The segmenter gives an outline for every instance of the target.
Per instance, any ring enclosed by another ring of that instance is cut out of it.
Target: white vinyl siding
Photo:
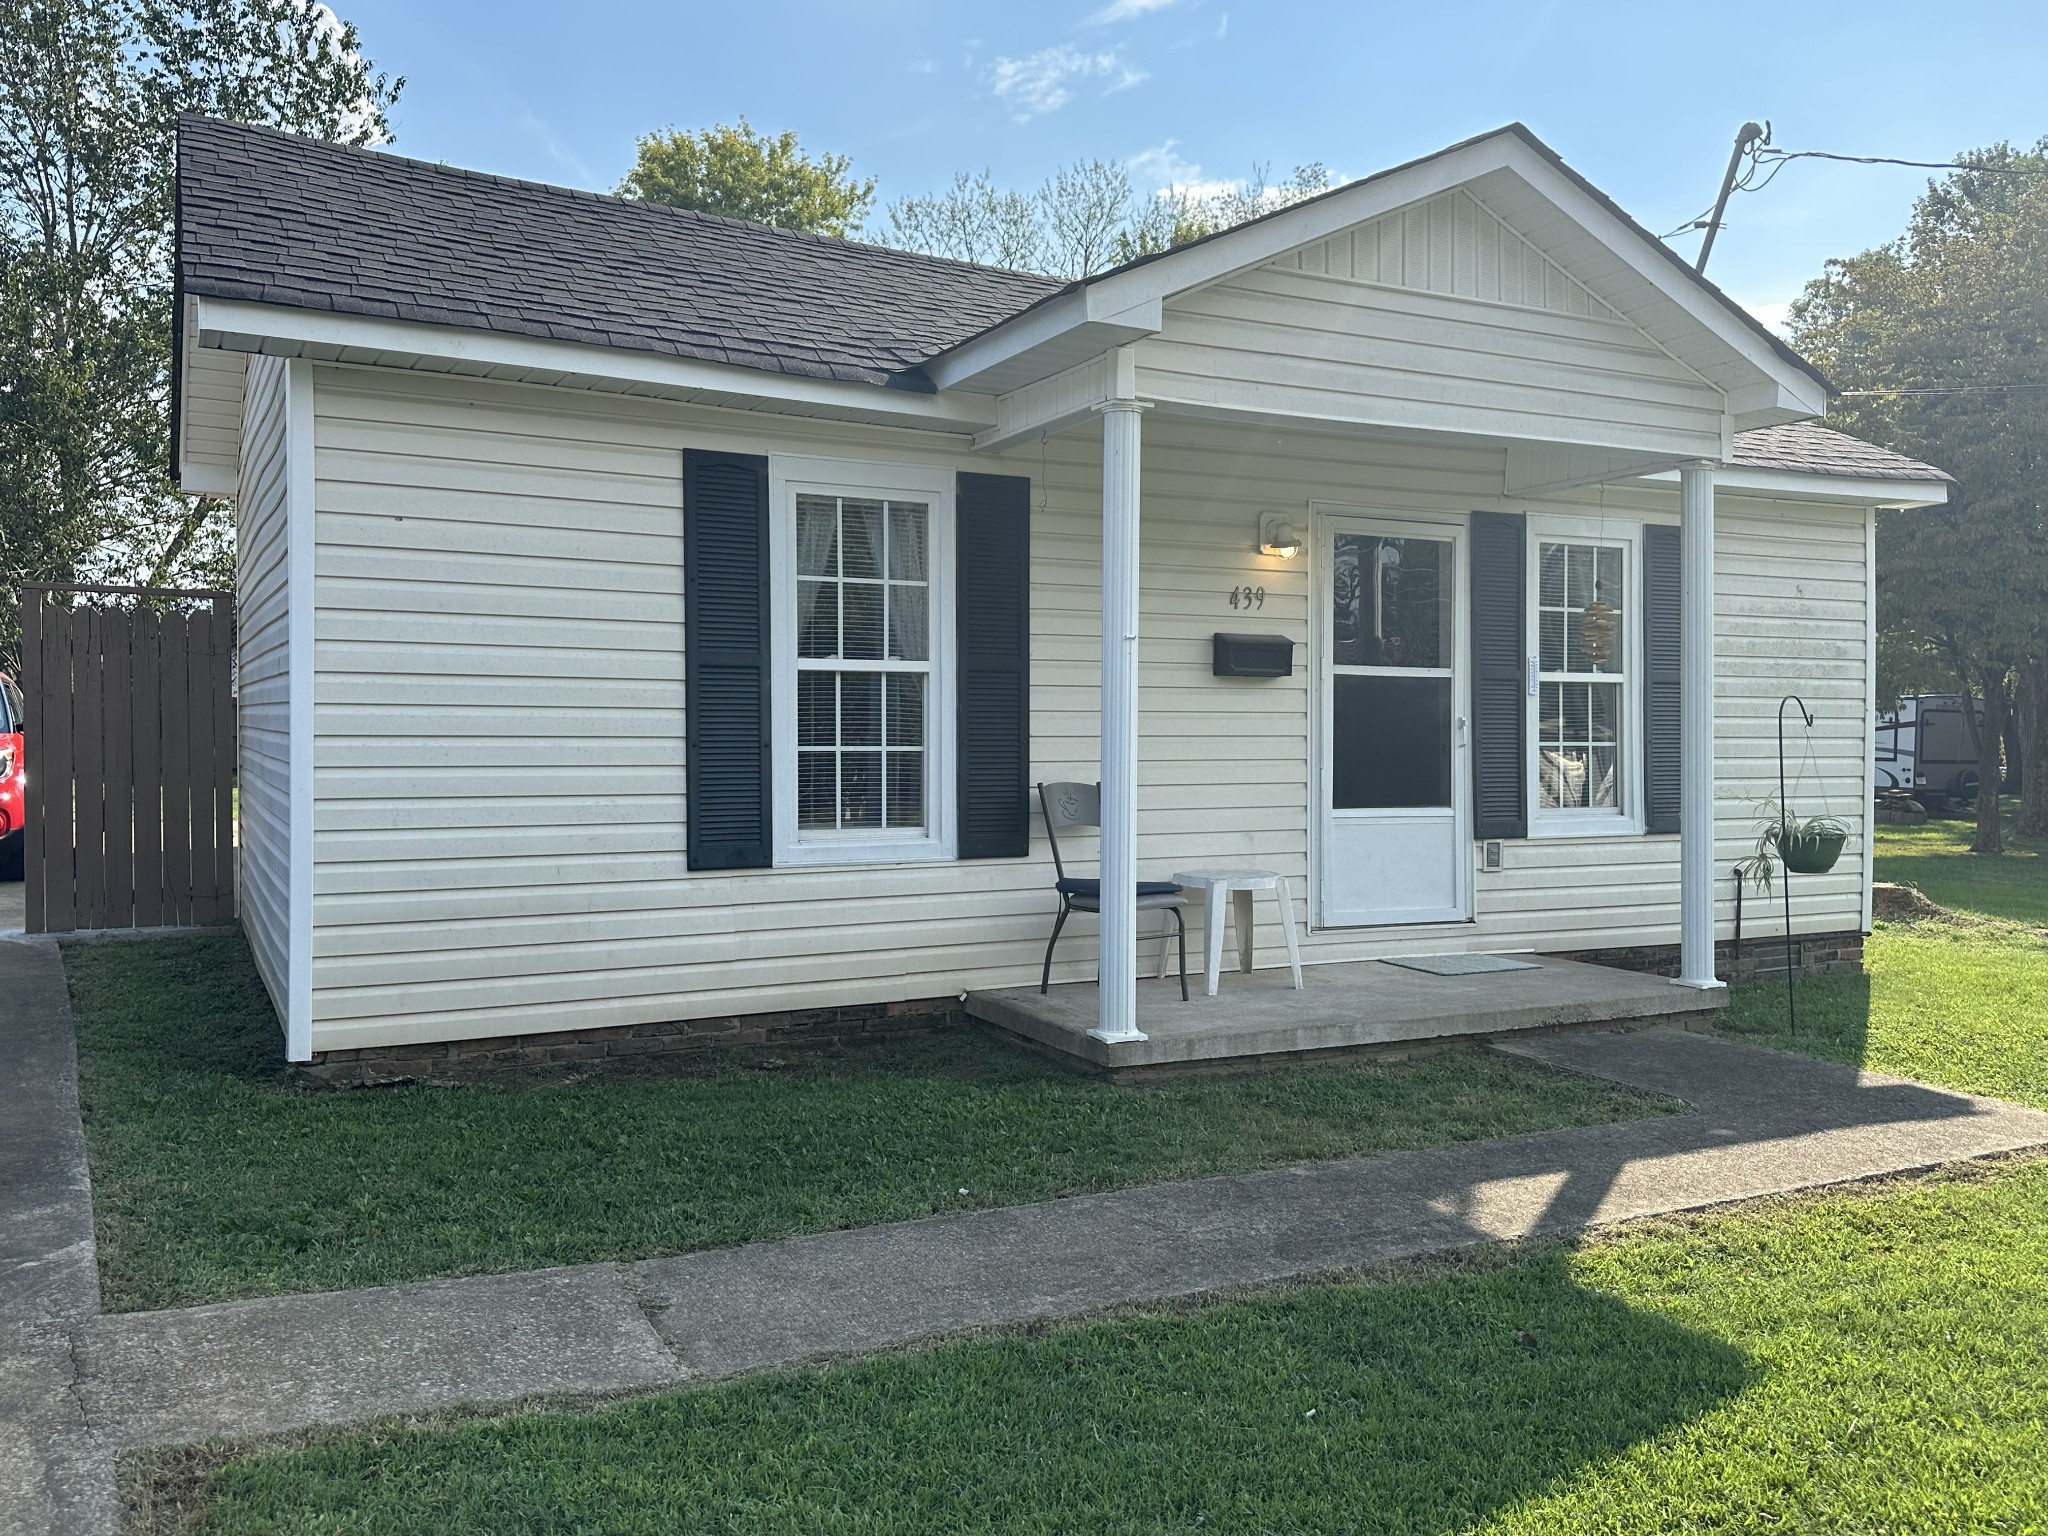
[[[290,905],[290,778],[288,590],[289,556],[287,362],[259,354],[250,360],[245,417],[240,427],[242,475],[237,499],[237,677],[239,708],[239,897],[241,920],[258,968],[281,1016],[287,1012]]]
[[[1033,476],[1032,779],[1096,777],[1101,463],[1095,424],[991,460],[929,435],[491,383],[324,366],[319,368],[314,1049],[559,1030],[955,995],[965,988],[1033,983],[1055,905],[1039,827],[1028,859],[689,873],[684,860],[681,449],[800,453]],[[1259,513],[1284,508],[1305,528],[1310,501],[1459,517],[1503,502],[1501,451],[1174,420],[1161,410],[1145,418],[1139,852],[1142,879],[1194,865],[1261,864],[1310,889],[1309,562],[1255,554]],[[1835,874],[1795,882],[1796,921],[1814,931],[1859,925],[1866,751],[1864,515],[1722,499],[1721,871],[1743,853],[1750,816],[1733,798],[1763,792],[1772,769],[1768,721],[1790,676],[1815,708],[1830,805],[1860,829]],[[1476,876],[1476,924],[1313,933],[1303,939],[1306,962],[1439,950],[1573,950],[1677,941],[1677,839],[1645,837],[1589,843],[1567,838],[1508,843],[1503,871]],[[1210,638],[1218,629],[1288,635],[1298,645],[1295,675],[1276,680],[1214,678]],[[1610,491],[1610,511],[1673,520],[1672,490]],[[1092,975],[1092,923],[1062,945],[1059,976]],[[1249,584],[1268,593],[1253,615],[1229,609],[1229,592]],[[1261,964],[1283,963],[1276,926],[1260,924]],[[1716,881],[1726,933],[1732,887]]]
[[[1245,415],[1473,434],[1717,459],[1722,454],[1724,397],[1627,323],[1267,265],[1169,301],[1161,333],[1136,344],[1139,392],[1144,398]]]
[[[1272,266],[1614,321],[1623,318],[1465,189],[1456,189],[1367,222],[1279,257]]]

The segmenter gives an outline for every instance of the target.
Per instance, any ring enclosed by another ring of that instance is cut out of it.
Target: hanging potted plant
[[[1788,818],[1772,835],[1777,845],[1778,856],[1788,871],[1803,874],[1821,874],[1830,871],[1839,859],[1850,831],[1849,827],[1839,819],[1823,815],[1801,821]]]
[[[1788,872],[1803,874],[1828,873],[1838,861],[1851,830],[1842,820],[1826,815],[1802,819],[1786,810],[1777,799],[1768,797],[1757,801],[1756,842],[1752,855],[1734,866],[1738,877],[1766,892],[1771,891],[1777,866],[1781,863]]]

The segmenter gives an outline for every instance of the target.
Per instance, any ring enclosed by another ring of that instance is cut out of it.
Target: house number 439
[[[1247,586],[1233,587],[1229,594],[1229,605],[1233,610],[1262,608],[1266,597],[1266,590],[1262,587]]]

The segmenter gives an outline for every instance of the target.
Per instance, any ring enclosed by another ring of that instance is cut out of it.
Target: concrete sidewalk
[[[0,1534],[113,1530],[118,1513],[111,1470],[76,1394],[76,1327],[100,1310],[89,1180],[78,1101],[75,1044],[61,959],[55,948],[0,941]]]
[[[69,1298],[0,1352],[0,1419],[21,1418],[0,1446],[0,1502],[10,1495],[9,1474],[32,1461],[56,1530],[112,1531],[108,1460],[122,1449],[552,1394],[643,1391],[944,1334],[1349,1268],[1503,1238],[1562,1231],[2048,1145],[2048,1114],[1666,1028],[1540,1036],[1504,1048],[1524,1057],[1676,1096],[1691,1106],[1686,1114],[1460,1146],[1150,1187],[668,1258],[124,1315],[80,1314],[77,1282],[52,1293]]]

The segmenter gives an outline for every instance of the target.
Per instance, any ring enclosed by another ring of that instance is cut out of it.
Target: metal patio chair
[[[1056,870],[1056,890],[1062,903],[1046,950],[1040,993],[1049,991],[1050,969],[1057,941],[1068,917],[1076,911],[1100,914],[1101,886],[1099,878],[1071,877],[1065,871],[1058,841],[1059,831],[1100,827],[1100,784],[1059,782],[1038,785],[1040,807]],[[1157,910],[1171,912],[1178,940],[1179,976],[1182,1001],[1189,1001],[1186,964],[1185,891],[1177,883],[1137,881],[1136,904],[1139,911]]]

